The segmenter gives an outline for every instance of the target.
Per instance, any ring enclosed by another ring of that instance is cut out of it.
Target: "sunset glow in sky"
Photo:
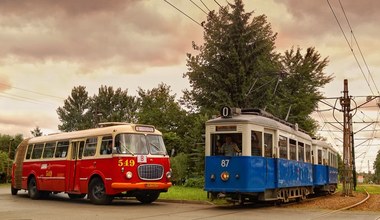
[[[136,95],[137,88],[152,89],[162,82],[170,86],[179,99],[182,89],[189,88],[188,80],[181,77],[186,71],[186,53],[193,53],[191,46],[193,41],[200,45],[203,41],[203,28],[162,0],[85,0],[77,1],[71,0],[61,1],[39,0],[31,1],[22,0],[18,1],[0,1],[0,103],[0,133],[13,135],[21,133],[26,137],[31,136],[30,131],[39,126],[45,134],[56,132],[59,122],[56,110],[70,94],[73,86],[85,85],[91,97],[102,84],[116,88],[128,89],[130,95]],[[265,14],[274,32],[278,33],[276,44],[276,51],[281,53],[293,47],[307,48],[315,47],[322,57],[327,57],[330,61],[325,73],[334,75],[334,80],[321,90],[326,97],[342,97],[343,79],[349,79],[349,95],[358,97],[354,99],[358,104],[363,103],[366,95],[379,95],[377,90],[380,86],[380,67],[379,14],[380,2],[375,0],[353,1],[341,0],[342,5],[366,62],[367,67],[363,61],[338,0],[329,0],[349,43],[358,59],[358,65],[336,21],[327,1],[261,0],[244,0],[246,12],[254,11],[254,16]],[[372,171],[373,161],[380,146],[380,126],[375,123],[367,129],[375,131],[369,132],[363,131],[356,134],[355,144],[360,144],[356,149],[358,171],[368,171],[368,160]],[[333,132],[335,128],[321,121],[333,122],[332,111],[312,114],[321,122],[321,135],[329,139],[337,149],[342,145],[340,141],[341,133]],[[189,0],[167,0],[200,23],[206,20],[206,15]],[[379,109],[374,101],[356,113],[354,120],[366,122],[379,121]],[[219,6],[214,0],[202,0],[210,10],[218,10]],[[354,130],[360,130],[366,124],[354,124]],[[198,0],[192,0],[206,11],[206,7]],[[319,109],[329,109],[327,105],[321,105]],[[225,0],[217,0],[222,5],[227,4]],[[332,106],[336,100],[327,100]],[[335,112],[339,119],[340,112]],[[367,138],[371,139],[360,145]]]

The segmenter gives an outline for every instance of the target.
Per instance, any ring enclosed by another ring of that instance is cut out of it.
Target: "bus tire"
[[[34,200],[39,199],[40,199],[41,195],[39,190],[38,190],[36,181],[34,177],[33,177],[29,180],[28,187],[28,194],[30,198]]]
[[[81,199],[85,197],[87,195],[85,194],[73,194],[69,193],[68,195],[70,199]]]
[[[11,194],[13,195],[17,195],[18,191],[18,189],[14,188],[11,184]]]
[[[88,196],[90,200],[93,204],[101,205],[105,205],[111,203],[113,198],[113,197],[106,194],[106,191],[105,186],[103,182],[100,178],[95,178],[91,180],[89,186]]]
[[[145,204],[149,204],[153,202],[159,198],[160,192],[158,191],[143,191],[145,192],[140,192],[136,194],[136,199],[142,203]]]

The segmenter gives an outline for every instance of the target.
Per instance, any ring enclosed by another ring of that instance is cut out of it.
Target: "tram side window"
[[[55,158],[64,158],[68,155],[67,154],[69,143],[68,141],[61,141],[57,143],[57,148],[55,154]]]
[[[100,154],[111,154],[112,152],[112,147],[110,150],[109,146],[113,147],[112,146],[112,136],[106,136],[102,138],[101,146],[100,150]]]
[[[26,159],[30,159],[31,153],[32,153],[33,145],[28,145],[28,147],[26,155]]]
[[[40,159],[41,157],[44,145],[45,144],[35,144],[33,150],[31,157],[31,159]]]
[[[318,150],[318,153],[317,158],[318,156],[317,160],[318,158],[318,164],[322,164],[322,150]]]
[[[296,155],[296,141],[292,139],[291,140],[290,138],[289,143],[290,159],[293,160],[297,160]]]
[[[287,138],[280,135],[279,137],[279,141],[278,146],[279,144],[279,150],[280,158],[282,158],[287,159],[288,155],[287,154]]]
[[[85,157],[94,156],[96,151],[97,143],[97,137],[92,137],[94,138],[89,138],[86,140],[86,144],[85,144],[83,156]]]
[[[273,155],[273,136],[272,134],[264,133],[264,143],[265,157],[272,157]]]
[[[53,158],[54,154],[55,147],[56,143],[54,142],[52,143],[46,143],[45,146],[43,153],[43,158]]]
[[[262,156],[262,137],[262,133],[257,131],[251,131],[251,155],[254,156]]]
[[[311,161],[311,146],[307,144],[305,145],[306,153],[306,162],[310,163]]]
[[[300,142],[298,142],[298,160],[303,162],[305,161],[304,158],[304,143]]]

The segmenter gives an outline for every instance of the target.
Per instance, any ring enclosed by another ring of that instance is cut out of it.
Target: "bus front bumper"
[[[134,190],[160,190],[167,189],[172,186],[172,183],[170,182],[165,183],[159,182],[141,182],[137,183],[112,183],[111,186],[114,189]]]

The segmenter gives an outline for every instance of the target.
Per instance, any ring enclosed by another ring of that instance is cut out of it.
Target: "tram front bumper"
[[[160,190],[167,189],[172,186],[172,183],[170,182],[165,183],[159,182],[141,182],[137,183],[112,183],[111,186],[114,189],[134,190]]]

